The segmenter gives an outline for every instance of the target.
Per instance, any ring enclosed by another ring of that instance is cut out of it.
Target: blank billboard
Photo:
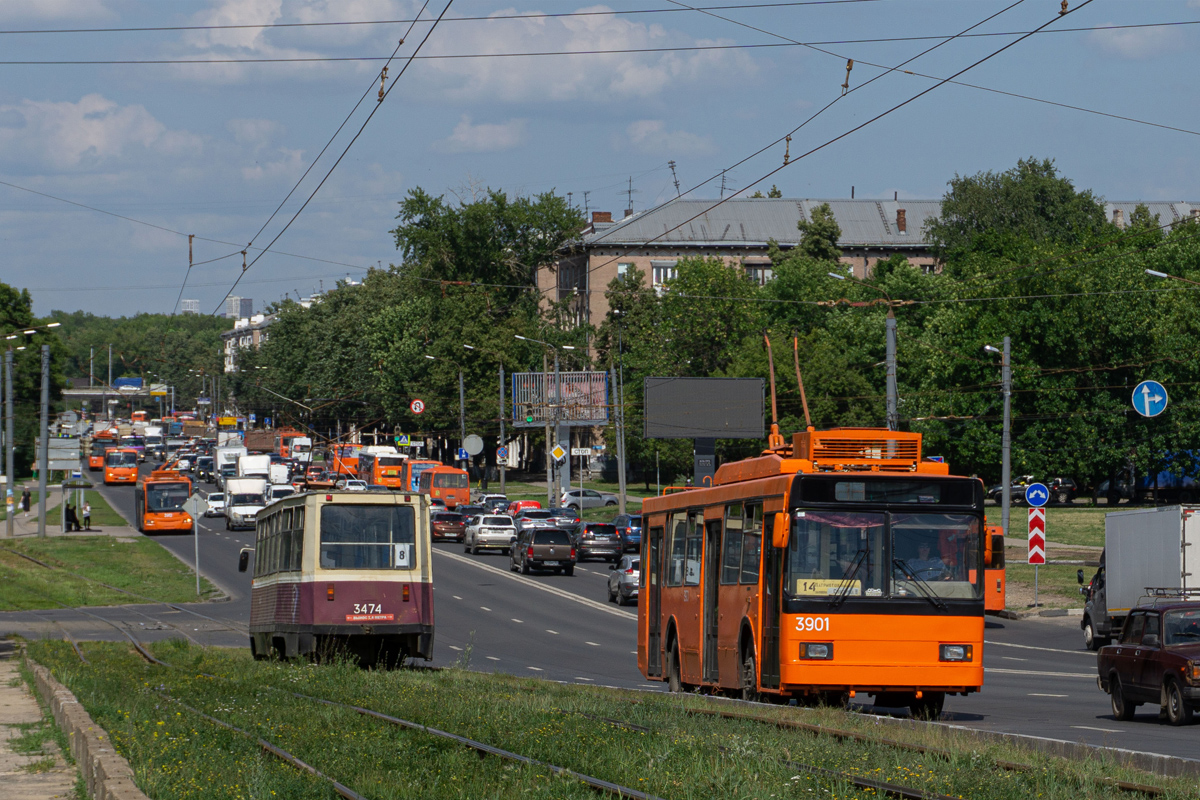
[[[644,438],[764,438],[764,380],[760,378],[677,378],[647,377],[644,382],[645,398]]]

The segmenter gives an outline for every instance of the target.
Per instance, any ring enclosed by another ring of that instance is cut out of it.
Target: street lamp
[[[617,372],[613,387],[614,401],[617,411],[615,425],[617,451],[619,514],[626,514],[626,464],[624,430],[623,352],[623,345],[622,341],[623,327],[622,322],[626,314],[620,309],[612,309],[613,319],[618,322],[616,326],[618,337]]]
[[[1011,504],[1011,463],[1010,459],[1011,447],[1011,418],[1010,414],[1011,394],[1011,383],[1010,336],[1003,339],[1002,350],[990,345],[985,345],[984,351],[1001,355],[1002,375],[1003,410],[1002,455],[1002,476],[1001,480],[1002,502],[1002,514],[1001,525],[1005,535],[1008,535]]]
[[[49,380],[50,347],[44,343],[41,347],[42,361],[39,466],[39,537],[45,537],[46,499],[47,494],[49,445],[48,440]],[[13,490],[14,474],[13,397],[13,344],[5,352],[6,433],[5,438],[6,446],[5,473],[7,477],[6,483],[7,537],[13,538],[14,512],[15,508]],[[57,321],[43,325],[23,328],[6,336],[6,340],[12,341],[22,334],[27,337],[61,326]],[[27,348],[23,345],[14,348],[19,351]]]
[[[1200,285],[1200,282],[1177,276],[1168,274],[1160,271],[1149,269],[1145,269],[1144,272],[1148,275],[1156,278],[1176,280],[1194,285]]]
[[[898,395],[896,371],[896,322],[894,314],[894,302],[888,293],[880,287],[867,283],[852,276],[831,272],[827,272],[828,276],[840,280],[849,280],[872,289],[884,295],[887,300],[888,311],[885,323],[886,329],[886,363],[887,375],[886,379],[887,405],[886,416],[888,429],[893,431],[898,430]]]
[[[513,335],[516,339],[542,345],[552,349],[554,353],[555,402],[553,406],[553,423],[548,422],[546,434],[547,460],[547,495],[548,507],[554,507],[557,492],[551,478],[555,460],[552,455],[550,427],[554,427],[554,439],[558,439],[558,445],[562,445],[559,415],[559,410],[561,406],[561,381],[559,367],[559,349],[568,350],[575,350],[575,346],[565,345],[556,345],[540,340],[520,335]],[[566,462],[567,476],[569,482],[569,458]]]

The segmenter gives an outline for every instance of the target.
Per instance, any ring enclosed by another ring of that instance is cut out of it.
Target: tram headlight
[[[942,644],[940,647],[940,661],[947,662],[968,662],[972,660],[973,653],[973,649],[972,645],[960,644]]]
[[[799,658],[803,660],[827,660],[832,659],[833,647],[832,643],[811,643],[801,642],[799,645]]]

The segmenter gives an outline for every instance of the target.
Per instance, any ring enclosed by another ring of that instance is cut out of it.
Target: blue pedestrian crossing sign
[[[395,436],[395,441],[398,446],[411,446],[410,437],[407,435],[400,434]]]
[[[1025,499],[1028,505],[1035,508],[1043,506],[1049,501],[1049,490],[1043,483],[1033,483],[1028,485],[1025,491]]]
[[[1156,381],[1146,380],[1138,384],[1133,391],[1132,402],[1135,411],[1145,417],[1154,417],[1160,415],[1166,408],[1168,404],[1168,393],[1164,386]]]

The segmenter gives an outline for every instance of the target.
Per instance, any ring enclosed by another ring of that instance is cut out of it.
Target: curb
[[[88,796],[94,800],[150,800],[135,784],[132,770],[126,760],[116,752],[106,731],[97,726],[72,693],[53,678],[48,669],[32,661],[25,653],[24,662],[33,674],[38,693],[49,707],[56,722],[69,740],[70,748],[86,784]]]

